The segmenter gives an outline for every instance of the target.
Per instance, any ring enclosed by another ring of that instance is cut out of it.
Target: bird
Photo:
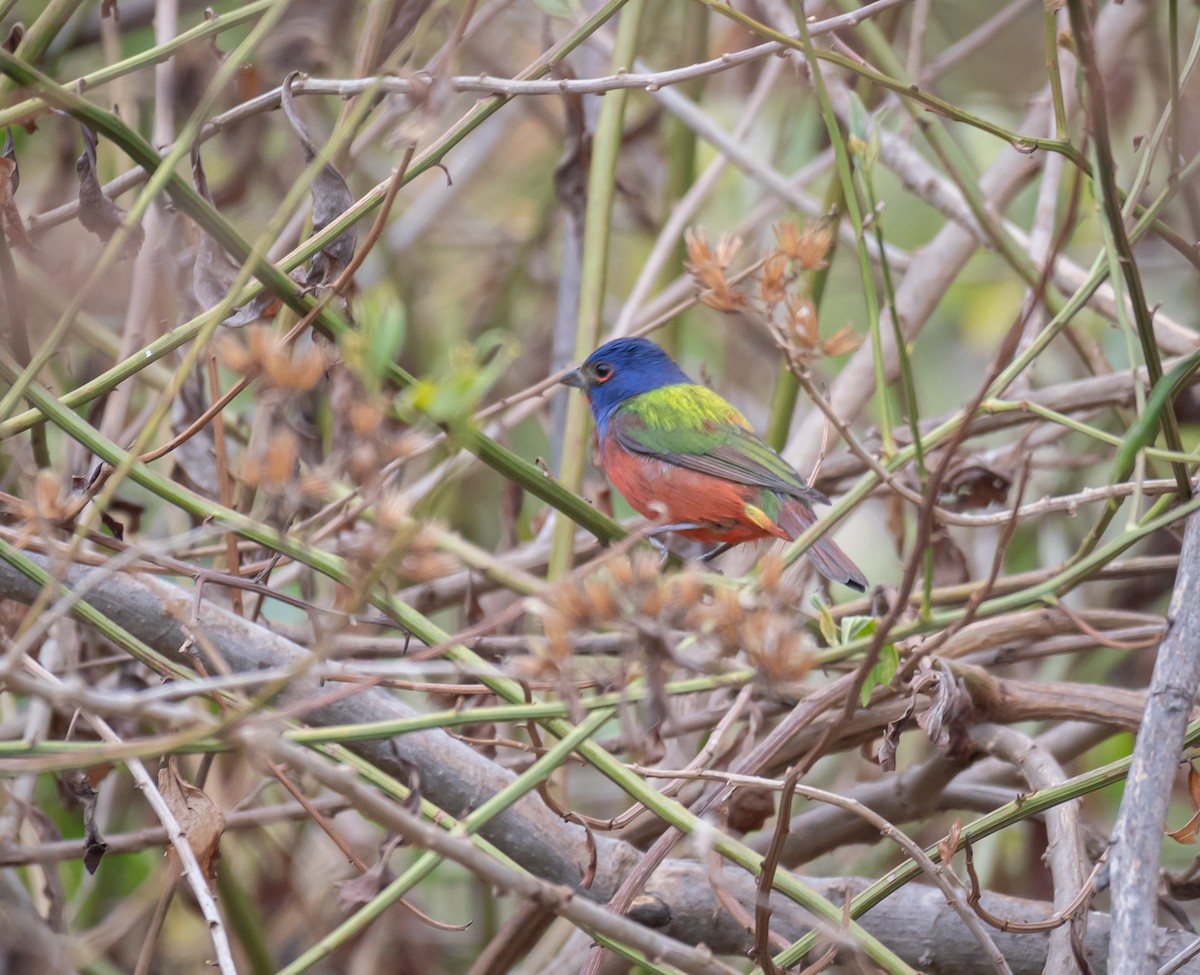
[[[772,537],[792,541],[816,520],[812,505],[830,503],[823,494],[809,486],[790,464],[756,434],[742,413],[713,390],[693,382],[663,348],[646,338],[617,338],[600,346],[578,367],[559,379],[561,383],[585,392],[597,427],[600,468],[633,509],[651,520],[666,518],[655,534],[672,532],[717,548],[704,557],[711,558],[733,545]],[[834,541],[822,537],[806,552],[820,574],[863,593],[868,586],[866,576]]]

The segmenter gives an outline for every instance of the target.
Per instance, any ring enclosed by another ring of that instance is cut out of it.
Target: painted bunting
[[[829,500],[808,485],[790,465],[754,433],[743,414],[716,393],[692,381],[659,345],[642,338],[619,338],[603,345],[560,382],[585,391],[597,426],[601,466],[612,483],[632,507],[647,518],[668,520],[658,531],[670,531],[720,548],[770,537],[792,540],[816,520],[811,505]],[[862,592],[868,587],[865,575],[831,539],[821,538],[806,553],[822,575]]]

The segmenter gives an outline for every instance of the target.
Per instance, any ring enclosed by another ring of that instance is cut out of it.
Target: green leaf
[[[483,397],[506,371],[516,354],[515,346],[500,332],[489,332],[480,337],[474,346],[462,342],[450,352],[450,369],[435,379],[423,379],[408,390],[404,403],[424,413],[439,424],[454,425],[467,420]]]
[[[403,344],[406,331],[406,317],[403,305],[391,304],[376,314],[365,314],[358,331],[345,331],[339,336],[338,343],[344,360],[362,383],[365,390],[374,395],[381,391]]]
[[[874,616],[853,615],[844,617],[841,621],[838,643],[843,644],[851,642],[862,637],[871,636],[875,631],[878,622]]]
[[[881,646],[879,658],[868,674],[864,682],[860,696],[862,706],[866,706],[869,702],[872,692],[876,686],[888,684],[897,672],[899,665],[899,654],[895,644],[890,642]]]
[[[869,129],[868,114],[861,100],[855,91],[851,90],[847,93],[849,97],[848,132],[851,139],[855,139],[864,144],[869,140]]]
[[[1124,480],[1133,468],[1138,452],[1153,443],[1159,430],[1161,414],[1167,403],[1177,395],[1191,376],[1200,366],[1200,349],[1185,357],[1168,373],[1160,378],[1149,394],[1142,412],[1123,439],[1114,463],[1114,482]]]

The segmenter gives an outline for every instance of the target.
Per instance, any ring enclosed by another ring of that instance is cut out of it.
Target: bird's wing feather
[[[695,384],[674,384],[632,397],[616,410],[608,424],[609,431],[627,450],[652,456],[689,469],[737,483],[758,486],[813,503],[829,503],[822,494],[808,486],[791,466],[752,431],[744,417],[730,404],[711,390]]]

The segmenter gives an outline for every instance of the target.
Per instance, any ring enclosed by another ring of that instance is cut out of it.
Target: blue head
[[[660,346],[644,338],[619,338],[606,343],[593,352],[581,366],[569,373],[561,380],[563,384],[583,389],[588,396],[592,411],[598,425],[603,426],[611,412],[629,398],[664,386],[692,382],[689,378]]]

